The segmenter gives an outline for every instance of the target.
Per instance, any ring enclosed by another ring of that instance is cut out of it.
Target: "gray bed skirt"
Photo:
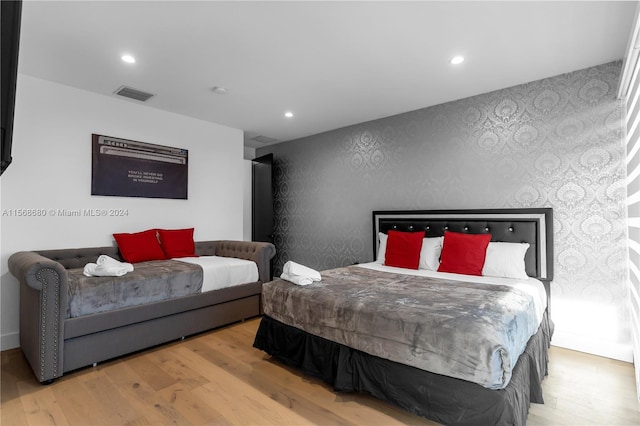
[[[391,403],[418,415],[449,425],[525,425],[530,403],[543,403],[541,382],[547,374],[548,350],[554,326],[545,311],[543,320],[536,334],[530,338],[525,351],[517,362],[509,385],[501,390],[491,390],[474,383],[432,373],[371,355],[305,332],[277,321],[267,316],[263,317],[253,345],[286,364],[299,369],[304,373],[321,379],[330,385],[338,392],[362,392]]]

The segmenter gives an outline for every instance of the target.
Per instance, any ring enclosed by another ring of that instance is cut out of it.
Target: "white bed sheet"
[[[547,298],[545,289],[543,284],[540,280],[530,277],[526,279],[503,278],[499,277],[466,275],[462,274],[448,273],[422,269],[415,270],[388,266],[374,262],[355,265],[357,266],[374,270],[397,273],[416,276],[421,276],[476,283],[503,285],[514,287],[531,295],[534,301],[538,323],[539,325],[542,320],[544,312],[547,306]]]
[[[258,269],[256,263],[248,260],[218,256],[203,256],[199,257],[192,257],[174,258],[173,260],[199,265],[203,270],[203,279],[202,292],[220,289],[242,284],[256,282],[259,278]]]

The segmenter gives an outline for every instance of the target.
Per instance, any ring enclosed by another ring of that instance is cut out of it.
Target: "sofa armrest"
[[[265,242],[239,241],[233,241],[226,240],[222,241],[218,241],[216,247],[216,256],[232,257],[254,261],[257,265],[259,274],[259,278],[261,282],[267,282],[271,280],[271,259],[275,256],[276,250],[273,244]]]
[[[63,351],[64,325],[68,295],[68,279],[66,269],[59,263],[33,252],[19,252],[10,256],[8,260],[9,271],[20,281],[20,344],[25,355],[39,381],[45,382],[63,375]]]

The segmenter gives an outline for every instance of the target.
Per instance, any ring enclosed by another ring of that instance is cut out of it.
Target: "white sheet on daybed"
[[[199,257],[190,257],[178,258],[172,259],[179,261],[199,265],[203,270],[203,279],[202,292],[235,286],[236,285],[258,281],[259,277],[257,266],[255,262],[247,260],[234,258],[215,256],[203,256]]]
[[[386,266],[375,262],[356,265],[361,267],[376,270],[417,276],[421,276],[446,279],[459,281],[489,284],[505,285],[517,288],[531,295],[534,301],[538,323],[542,321],[543,316],[547,303],[547,298],[543,283],[535,278],[529,277],[526,279],[516,278],[518,279],[487,276],[479,276],[440,272],[422,269],[416,270]]]

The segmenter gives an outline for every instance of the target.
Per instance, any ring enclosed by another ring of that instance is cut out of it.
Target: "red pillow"
[[[195,250],[195,245],[193,237],[194,232],[194,228],[190,228],[186,229],[178,229],[172,230],[158,229],[158,232],[162,249],[167,258],[192,257],[196,257]]]
[[[158,241],[155,228],[141,232],[135,233],[121,233],[113,234],[121,254],[125,261],[132,263],[142,262],[144,261],[165,259],[164,253]]]
[[[438,272],[448,272],[471,275],[481,275],[485,260],[486,251],[491,238],[491,234],[468,234],[445,231],[440,264],[438,268]]]
[[[388,235],[385,256],[385,265],[410,269],[418,269],[419,265],[420,253],[424,236],[424,231],[416,232],[404,232],[391,230],[386,234]]]

